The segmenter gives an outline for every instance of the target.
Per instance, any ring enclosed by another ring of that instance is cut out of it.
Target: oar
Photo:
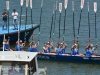
[[[30,0],[30,4],[31,12],[31,19],[32,29],[33,27],[33,22],[32,11],[32,0]],[[33,42],[33,38],[34,34],[32,34],[32,40]]]
[[[89,14],[89,1],[87,5],[88,5],[88,21],[89,33],[89,38],[88,39],[90,44],[90,25]]]
[[[65,12],[64,21],[64,25],[63,36],[63,43],[64,41],[65,33],[65,29],[66,17],[66,10],[68,2],[68,0],[65,0],[64,2]]]
[[[62,7],[62,3],[59,3],[59,10],[60,14],[59,19],[59,33],[58,44],[60,41],[60,27],[61,17]]]
[[[40,31],[41,23],[42,11],[43,4],[43,0],[42,0],[41,4],[41,8],[40,17],[40,24],[38,36],[38,41],[40,41]]]
[[[20,27],[21,25],[21,20],[22,12],[22,8],[24,0],[20,0],[21,9],[20,16]]]
[[[94,6],[95,18],[95,35],[96,47],[96,51],[97,49],[97,34],[96,23],[96,18],[97,6],[97,2],[94,2]]]
[[[55,17],[54,15],[54,22],[53,31],[53,35],[52,42],[54,39],[55,32],[54,34],[55,29],[55,25],[56,17],[57,6],[57,2],[56,0],[55,11],[55,15],[54,13]]]
[[[32,11],[32,0],[30,0],[30,4],[31,12],[31,19],[32,29],[33,27],[33,22]]]
[[[53,11],[52,18],[50,31],[50,35],[49,42],[51,42],[51,38],[52,28],[54,15],[54,8],[53,6]]]
[[[73,15],[73,27],[74,39],[74,44],[76,41],[75,30],[74,19],[74,1],[72,1],[72,5]]]
[[[79,35],[80,25],[81,21],[81,17],[82,11],[84,4],[84,0],[81,0],[81,9],[79,22],[78,31],[77,41],[78,41]]]
[[[19,20],[18,23],[18,44],[19,46],[20,37],[20,33],[19,24]]]
[[[24,40],[26,40],[26,35],[27,35],[26,31],[27,19],[27,12],[28,4],[29,0],[26,0],[26,16],[25,27],[25,35]]]
[[[8,29],[8,39],[10,39],[9,34],[9,1],[6,1],[6,6],[8,13],[8,27],[7,25]]]

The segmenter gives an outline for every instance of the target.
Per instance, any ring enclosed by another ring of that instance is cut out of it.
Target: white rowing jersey
[[[12,13],[13,19],[17,19],[18,17],[18,13],[16,12],[14,12]]]

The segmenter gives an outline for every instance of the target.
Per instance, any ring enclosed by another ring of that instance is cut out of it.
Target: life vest
[[[9,49],[9,44],[5,44],[4,49],[6,51],[10,50]]]

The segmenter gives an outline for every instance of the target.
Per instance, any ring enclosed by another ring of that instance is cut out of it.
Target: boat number
[[[46,59],[50,59],[49,56],[46,56],[38,55],[38,58]]]

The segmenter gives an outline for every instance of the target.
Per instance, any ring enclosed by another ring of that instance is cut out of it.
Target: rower
[[[17,40],[16,44],[16,48],[15,46],[16,51],[24,51],[24,47],[26,42],[25,40],[23,44],[21,39],[19,42]]]
[[[90,57],[91,55],[89,48],[90,48],[90,44],[88,45],[87,45],[85,49],[86,51],[86,57]]]
[[[84,54],[80,54],[79,51],[79,45],[76,44],[72,45],[72,49],[71,47],[72,53],[71,52],[72,56],[84,56]]]
[[[29,45],[29,50],[28,48],[29,52],[33,52],[32,41]]]
[[[43,50],[43,54],[48,53],[49,53],[48,47],[46,43],[44,43]]]
[[[20,46],[18,42],[19,41],[16,41],[16,45],[15,49],[16,51],[20,51]]]
[[[37,46],[38,48],[39,45],[39,40],[36,44],[35,41],[32,41],[32,44],[33,52],[38,52]]]
[[[4,50],[7,51],[11,51],[10,47],[9,46],[9,38],[8,40],[6,39],[5,38],[5,43]]]
[[[54,51],[55,53],[56,51],[56,55],[60,55],[61,54],[61,50],[60,45],[61,44],[57,43],[55,48]]]
[[[53,43],[47,42],[47,47],[48,45],[49,54],[51,51],[52,48],[53,50]]]
[[[94,51],[95,47],[94,49],[93,44],[89,44],[86,48],[86,55],[87,57],[91,57],[95,56],[95,49]]]
[[[93,44],[90,44],[90,47],[91,55],[94,56],[94,51],[95,53],[94,49]]]
[[[79,55],[79,51],[77,47],[78,47],[77,44],[72,45],[72,49],[71,47],[72,52],[72,56],[78,56]]]
[[[64,43],[60,43],[62,44],[62,48],[61,52],[62,54],[66,54],[65,50],[67,46],[68,45]]]
[[[20,46],[20,50],[23,51],[24,51],[24,47],[26,42],[24,40],[24,44],[22,41],[21,39],[19,44]]]

